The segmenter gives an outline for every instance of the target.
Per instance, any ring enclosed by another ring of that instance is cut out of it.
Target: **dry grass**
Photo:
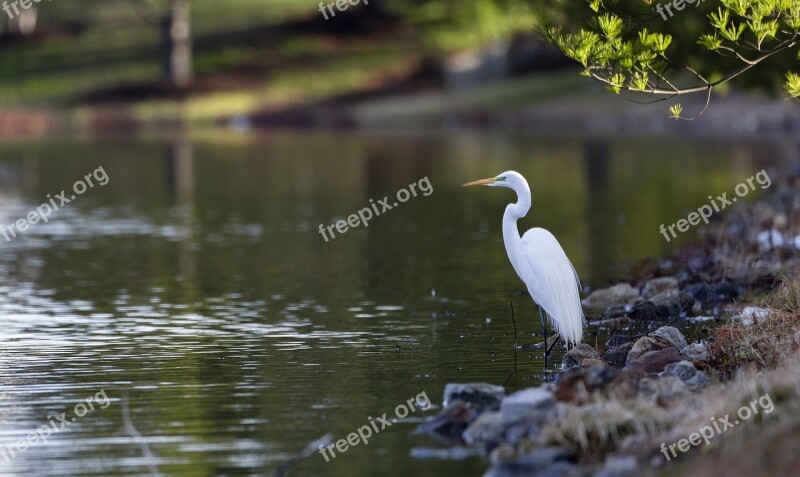
[[[548,425],[544,427],[540,436],[541,444],[558,445],[573,450],[583,463],[593,463],[602,461],[606,455],[616,450],[625,438],[632,435],[651,435],[668,429],[672,417],[667,410],[639,399],[629,400],[611,400],[597,396],[593,402],[582,406],[566,405],[560,407],[560,415]]]
[[[785,276],[781,276],[781,285],[768,297],[767,302],[772,308],[790,313],[796,313],[800,312],[800,280],[792,280]]]
[[[784,277],[782,285],[768,297],[765,304],[770,310],[767,317],[756,320],[751,326],[745,326],[740,323],[732,323],[719,327],[715,332],[710,347],[710,370],[722,379],[730,379],[740,368],[772,369],[794,356],[800,346],[800,280],[791,281]]]
[[[761,406],[757,405],[761,412],[714,436],[708,447],[703,444],[674,459],[663,468],[659,475],[704,476],[729,475],[795,475],[800,461],[796,448],[800,443],[800,436],[797,432],[800,427],[800,357],[796,356],[783,363],[779,368],[764,372],[741,372],[732,382],[707,389],[694,402],[696,406],[687,406],[685,415],[666,434],[650,437],[647,441],[648,447],[636,449],[640,455],[651,455],[656,462],[667,464],[659,450],[661,443],[669,444],[686,438],[711,422],[711,418],[718,419],[729,415],[732,422],[738,421],[737,412],[741,407],[749,405],[766,394],[774,408],[767,414]]]

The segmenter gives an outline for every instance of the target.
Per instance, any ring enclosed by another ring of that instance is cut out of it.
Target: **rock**
[[[538,436],[541,430],[541,426],[537,423],[527,422],[523,421],[510,426],[505,431],[503,441],[512,445],[516,445],[523,439],[533,440],[537,436]]]
[[[605,343],[605,347],[609,349],[628,343],[633,343],[633,338],[628,334],[616,333],[610,337]]]
[[[469,425],[463,434],[464,441],[470,445],[474,445],[479,444],[483,445],[492,444],[498,442],[505,429],[502,418],[502,413],[497,411],[488,411],[483,413]]]
[[[637,459],[632,456],[613,456],[606,459],[605,463],[603,465],[594,475],[594,477],[631,477],[638,474],[639,466]]]
[[[641,338],[635,342],[630,351],[627,358],[627,362],[634,360],[648,352],[660,350],[671,346],[679,350],[684,348],[687,343],[680,331],[673,327],[664,326],[651,333],[647,336]]]
[[[515,463],[516,466],[532,470],[545,468],[556,462],[569,461],[574,459],[575,455],[571,450],[561,447],[553,446],[536,448],[532,451],[521,456]]]
[[[500,404],[500,408],[503,424],[507,426],[524,420],[538,423],[543,422],[550,413],[554,410],[556,401],[552,392],[542,387],[523,389],[505,397]]]
[[[580,367],[586,368],[591,367],[606,367],[607,363],[601,359],[585,359],[580,363]]]
[[[710,357],[707,344],[704,342],[698,342],[686,346],[681,350],[681,354],[688,360],[695,364],[707,362]]]
[[[674,290],[670,290],[654,296],[647,300],[655,305],[657,315],[664,319],[671,317],[678,316],[684,308],[682,302],[682,297],[679,291],[676,289]]]
[[[639,394],[643,397],[661,405],[666,405],[672,400],[687,394],[690,391],[688,387],[682,380],[675,376],[667,376],[657,379],[645,378],[640,381],[638,386]]]
[[[744,326],[748,327],[761,320],[765,319],[769,314],[769,310],[764,308],[749,306],[743,309],[741,313],[733,317],[733,320],[740,322]]]
[[[591,346],[584,343],[580,343],[566,353],[563,359],[562,364],[564,369],[580,364],[584,359],[599,359],[601,358],[598,352]]]
[[[664,371],[660,373],[661,377],[670,375],[677,377],[684,382],[693,377],[698,372],[693,363],[685,360],[670,364],[665,367]]]
[[[697,284],[688,285],[682,289],[682,294],[688,299],[700,302],[705,307],[735,301],[739,295],[739,289],[734,285],[726,283],[722,283],[713,285],[708,285],[704,283]]]
[[[679,292],[678,286],[679,284],[677,279],[672,277],[660,277],[648,281],[643,288],[642,292],[642,296],[645,300],[663,293],[672,291]]]
[[[583,368],[576,371],[562,375],[555,385],[553,393],[558,401],[579,404],[586,402],[593,392],[604,389],[607,385],[613,381],[619,373],[617,369],[604,366],[595,366],[588,368]]]
[[[455,399],[450,401],[446,407],[435,416],[428,419],[418,427],[417,431],[441,437],[450,440],[458,442],[462,441],[462,434],[473,421],[477,418],[479,413],[475,406],[458,399]]]
[[[670,326],[662,326],[648,336],[657,337],[662,339],[670,344],[678,350],[680,350],[686,347],[687,343],[686,339],[678,329]]]
[[[534,474],[533,477],[584,477],[585,474],[579,465],[563,461],[559,461],[554,463],[542,470]]]
[[[674,376],[680,379],[693,391],[698,391],[702,389],[711,382],[711,378],[705,373],[697,370],[692,362],[686,360],[670,364],[666,366],[664,372],[661,373],[661,376]]]
[[[490,453],[489,459],[494,467],[504,468],[505,470],[524,471],[524,475],[541,475],[538,473],[558,462],[568,463],[575,459],[575,454],[568,449],[556,446],[538,447],[529,452],[519,456],[514,448],[506,444],[501,444]],[[520,475],[520,473],[514,474],[505,474],[499,473],[491,474],[487,473],[486,475]]]
[[[504,442],[495,447],[489,454],[489,461],[494,465],[503,465],[514,461],[518,458],[516,447]]]
[[[417,459],[426,459],[449,460],[454,461],[463,460],[481,455],[479,450],[473,448],[460,446],[452,446],[454,447],[438,448],[416,447],[411,449],[410,456]]]
[[[634,344],[633,342],[627,342],[609,350],[603,355],[603,359],[608,363],[616,367],[621,367],[625,365],[628,355]]]
[[[628,310],[631,308],[630,305],[616,305],[608,308],[602,311],[602,316],[606,318],[616,318],[626,316]]]
[[[443,406],[448,407],[449,403],[456,399],[473,404],[479,407],[495,410],[499,408],[500,401],[505,397],[505,390],[503,387],[487,383],[448,383],[445,388],[444,395]]]
[[[663,371],[667,365],[676,362],[682,361],[683,357],[678,350],[672,347],[668,347],[657,351],[649,351],[627,363],[624,370],[639,370],[648,373],[659,373]]]
[[[628,314],[632,320],[639,321],[651,321],[660,318],[658,309],[655,304],[649,301],[643,301],[635,304]]]
[[[657,337],[649,336],[644,336],[636,341],[632,346],[625,362],[629,363],[648,352],[662,350],[672,346],[666,341]]]
[[[643,371],[637,370],[622,370],[607,387],[605,391],[606,395],[613,399],[625,399],[634,397],[637,393],[638,385],[639,381],[647,376]]]
[[[701,371],[697,371],[697,373],[689,379],[685,381],[688,387],[693,391],[699,391],[712,382],[711,378],[706,373]]]
[[[622,283],[606,289],[597,290],[593,292],[581,302],[586,306],[592,308],[606,310],[614,306],[625,307],[632,305],[639,297],[639,291],[626,283]]]

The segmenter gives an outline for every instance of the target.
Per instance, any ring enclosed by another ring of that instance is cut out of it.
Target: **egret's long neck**
[[[503,235],[505,247],[510,260],[515,270],[519,275],[519,271],[517,263],[519,246],[521,239],[517,224],[517,220],[525,216],[531,208],[531,197],[529,187],[525,183],[521,190],[514,189],[517,194],[518,198],[517,202],[508,205],[505,210],[503,218]]]

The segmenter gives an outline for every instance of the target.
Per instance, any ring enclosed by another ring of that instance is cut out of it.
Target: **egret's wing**
[[[580,343],[583,333],[584,317],[580,301],[578,277],[571,263],[555,237],[545,229],[533,228],[524,234],[521,240],[518,261],[520,276],[525,283],[531,296],[548,314],[559,335],[568,343]]]

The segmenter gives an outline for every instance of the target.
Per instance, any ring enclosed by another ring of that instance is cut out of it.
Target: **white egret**
[[[531,297],[538,305],[544,334],[545,366],[549,352],[547,345],[547,333],[543,309],[559,336],[568,345],[581,343],[585,319],[580,301],[579,290],[580,282],[575,270],[556,238],[547,230],[540,228],[532,228],[521,237],[516,222],[530,211],[531,203],[531,193],[527,180],[516,171],[507,171],[495,177],[467,183],[463,186],[473,186],[506,187],[516,192],[518,199],[516,203],[512,203],[507,206],[503,217],[503,238],[508,257],[515,271],[525,284]]]

